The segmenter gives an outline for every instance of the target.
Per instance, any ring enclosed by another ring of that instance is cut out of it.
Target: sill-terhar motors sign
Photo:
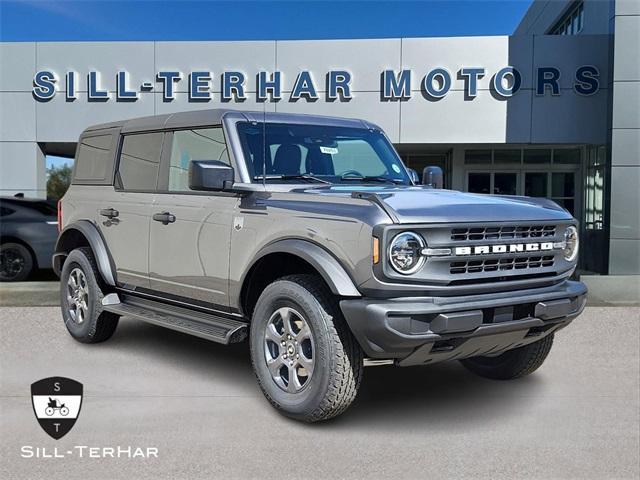
[[[115,79],[115,100],[119,102],[136,102],[141,92],[150,92],[157,88],[161,91],[165,102],[172,102],[179,84],[185,82],[189,102],[208,102],[214,97],[214,82],[219,81],[220,100],[228,102],[241,102],[247,99],[247,92],[256,92],[256,98],[258,102],[296,101],[301,99],[316,101],[322,98],[326,101],[350,101],[357,81],[348,70],[328,70],[322,79],[317,79],[309,70],[301,70],[287,89],[283,88],[283,73],[279,71],[259,71],[253,77],[239,71],[223,71],[217,78],[212,71],[161,71],[156,73],[154,81],[144,81],[137,88],[133,86],[128,71],[117,71]],[[522,73],[511,65],[494,72],[489,72],[483,67],[462,67],[454,74],[446,67],[435,67],[420,77],[420,91],[426,100],[437,100],[445,97],[452,88],[464,90],[465,99],[471,100],[478,95],[479,80],[491,74],[489,88],[495,98],[506,99],[514,95],[522,87]],[[37,72],[33,80],[33,95],[36,100],[44,102],[51,100],[59,92],[64,94],[67,101],[75,101],[81,88],[81,82],[85,82],[88,102],[107,102],[114,96],[103,84],[100,72],[91,70],[84,76],[75,71],[66,71],[61,78],[56,71],[44,70]],[[412,77],[419,74],[409,69],[401,70],[385,70],[380,73],[380,101],[405,100],[412,98]],[[560,80],[562,72],[555,66],[542,66],[535,69],[533,87],[537,95],[561,95]],[[593,95],[599,90],[599,69],[592,65],[583,65],[571,73],[573,80],[572,90],[581,95]]]

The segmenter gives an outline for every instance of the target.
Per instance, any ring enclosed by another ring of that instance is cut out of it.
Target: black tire
[[[60,296],[62,315],[67,329],[73,338],[83,343],[97,343],[109,339],[115,331],[119,320],[119,316],[110,312],[103,311],[102,302],[105,288],[97,268],[93,253],[89,247],[82,247],[72,251],[66,259],[60,277]],[[74,306],[69,295],[69,280],[72,272],[77,272],[77,268],[83,273],[86,280],[87,299],[84,303],[86,307],[86,312],[82,321],[76,321],[73,312]]]
[[[506,352],[496,357],[477,357],[461,360],[461,362],[467,369],[480,376],[492,379],[501,380],[509,380],[519,378],[530,374],[537,370],[543,363],[547,357],[552,347],[554,335],[551,334],[533,343]]]
[[[31,273],[34,267],[34,260],[30,250],[20,243],[9,242],[0,245],[0,281],[5,282],[16,282],[25,280]]]
[[[321,278],[314,275],[291,275],[276,281],[266,288],[258,299],[250,328],[250,345],[253,368],[264,395],[277,410],[286,416],[308,422],[327,420],[344,412],[354,400],[361,382],[363,370],[363,352],[347,326],[336,299],[328,289]],[[313,336],[313,351],[314,365],[312,373],[300,391],[293,394],[284,390],[275,381],[267,366],[266,355],[268,351],[265,333],[273,314],[283,307],[292,308],[304,316]]]

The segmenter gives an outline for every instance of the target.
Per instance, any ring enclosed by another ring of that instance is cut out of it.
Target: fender
[[[314,243],[306,240],[298,239],[287,239],[277,241],[266,246],[259,251],[251,265],[248,269],[243,278],[243,284],[246,275],[257,262],[263,257],[272,253],[288,253],[296,255],[311,264],[321,275],[334,294],[346,297],[360,297],[362,296],[348,274],[339,262],[328,251]]]
[[[115,269],[113,261],[106,246],[104,239],[96,226],[91,222],[87,220],[80,220],[65,227],[60,234],[56,243],[55,252],[52,259],[54,270],[59,277],[61,269],[62,258],[67,256],[70,249],[65,245],[68,234],[74,231],[78,232],[84,236],[88,242],[92,250],[96,260],[99,272],[106,283],[111,286],[116,286],[116,280]]]

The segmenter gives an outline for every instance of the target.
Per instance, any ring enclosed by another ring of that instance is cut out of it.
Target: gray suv
[[[576,267],[578,235],[576,222],[567,211],[547,199],[466,194],[442,189],[439,169],[425,169],[425,185],[420,185],[416,173],[406,168],[383,131],[375,125],[361,120],[273,113],[205,110],[120,121],[88,128],[79,139],[72,185],[60,203],[62,227],[53,258],[54,270],[60,275],[62,314],[69,333],[80,342],[95,343],[111,338],[121,316],[131,317],[224,344],[249,340],[253,369],[266,398],[285,415],[305,421],[320,421],[341,414],[356,397],[365,365],[389,364],[408,366],[458,359],[472,372],[494,379],[511,379],[532,373],[550,353],[554,335],[584,309],[586,287],[570,278]]]

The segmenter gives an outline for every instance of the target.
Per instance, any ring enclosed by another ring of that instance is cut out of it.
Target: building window
[[[465,164],[491,164],[492,160],[492,153],[491,149],[485,149],[481,150],[465,150]]]
[[[548,33],[552,35],[577,35],[583,30],[584,22],[584,9],[583,2],[581,1],[570,8],[554,26]]]

